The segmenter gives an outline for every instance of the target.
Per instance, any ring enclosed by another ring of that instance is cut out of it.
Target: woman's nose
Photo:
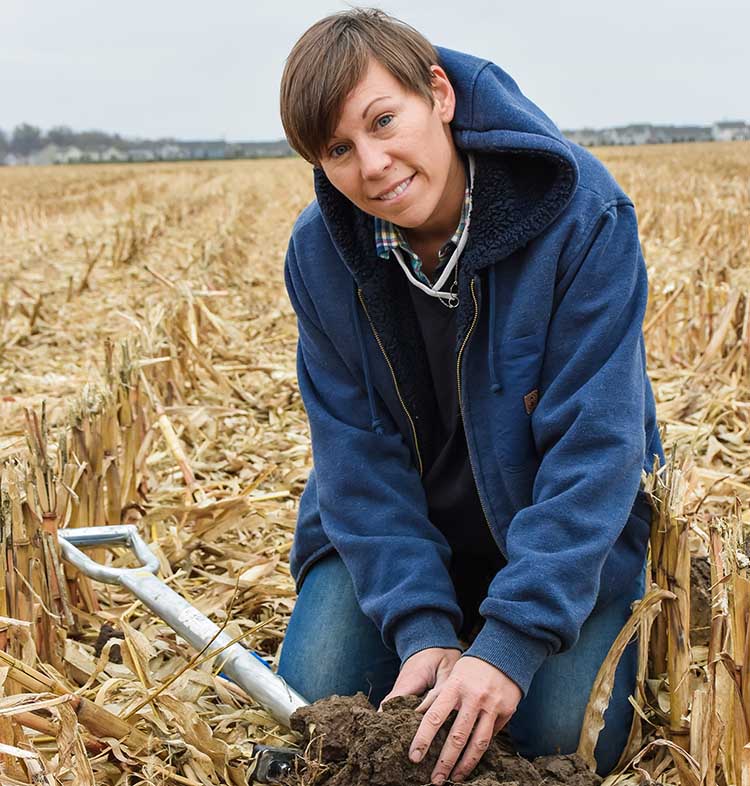
[[[361,175],[365,179],[376,179],[387,169],[391,162],[391,159],[384,147],[381,145],[371,143],[359,146],[359,154]]]

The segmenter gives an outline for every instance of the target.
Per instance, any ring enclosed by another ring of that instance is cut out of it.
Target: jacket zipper
[[[461,363],[464,350],[466,347],[478,320],[479,314],[478,303],[475,291],[475,284],[476,278],[471,278],[470,287],[472,298],[474,305],[474,316],[472,322],[460,347],[457,357],[457,380],[459,409],[465,432],[465,424],[462,401],[461,374]],[[471,451],[468,444],[468,435],[467,438],[467,452],[472,473],[477,493],[487,526],[494,540],[494,536],[492,532],[486,507],[480,491]]]
[[[393,367],[384,348],[379,335],[369,315],[362,293],[361,289],[358,288],[358,296],[366,315],[377,343],[383,355],[391,373],[398,398],[410,423],[414,445],[418,463],[418,470],[421,478],[423,474],[423,466],[415,425],[411,415],[405,403],[401,394]]]

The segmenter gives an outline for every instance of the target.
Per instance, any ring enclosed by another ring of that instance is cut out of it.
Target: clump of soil
[[[408,760],[408,750],[422,718],[415,710],[420,700],[410,696],[396,698],[384,704],[382,714],[376,711],[362,693],[352,697],[331,697],[296,711],[292,717],[292,728],[303,736],[303,746],[311,763],[306,775],[296,776],[289,782],[301,786],[320,785],[331,786],[423,786],[430,783],[431,774],[448,733],[452,718],[440,730],[427,756],[417,765]],[[561,784],[568,786],[598,786],[602,779],[588,770],[583,762],[576,755],[539,757],[532,763],[514,753],[504,736],[498,735],[472,774],[466,786],[535,786]]]
[[[124,633],[116,629],[108,623],[104,623],[101,627],[98,637],[94,645],[94,651],[97,658],[100,656],[104,647],[110,639],[124,639]],[[116,664],[120,664],[124,661],[122,659],[121,649],[119,644],[113,644],[109,651],[109,661]]]

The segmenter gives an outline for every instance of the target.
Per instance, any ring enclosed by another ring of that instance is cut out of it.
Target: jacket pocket
[[[495,393],[499,405],[494,426],[498,454],[507,469],[519,469],[539,460],[536,450],[531,427],[531,418],[542,394],[539,387],[545,342],[545,334],[536,334],[509,340],[498,345],[495,351],[496,374],[499,386]]]

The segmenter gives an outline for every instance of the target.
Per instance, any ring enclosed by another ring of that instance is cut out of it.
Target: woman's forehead
[[[396,98],[402,96],[405,91],[403,86],[396,77],[374,58],[370,58],[368,65],[362,77],[347,96],[342,107],[342,118],[346,114],[359,114],[360,118],[369,109],[371,104],[377,99],[387,97]]]
[[[334,136],[338,136],[344,128],[356,127],[363,124],[373,112],[386,108],[389,101],[402,103],[410,100],[424,103],[422,96],[409,90],[384,66],[374,58],[370,58],[368,65],[362,77],[344,100],[334,132]]]

